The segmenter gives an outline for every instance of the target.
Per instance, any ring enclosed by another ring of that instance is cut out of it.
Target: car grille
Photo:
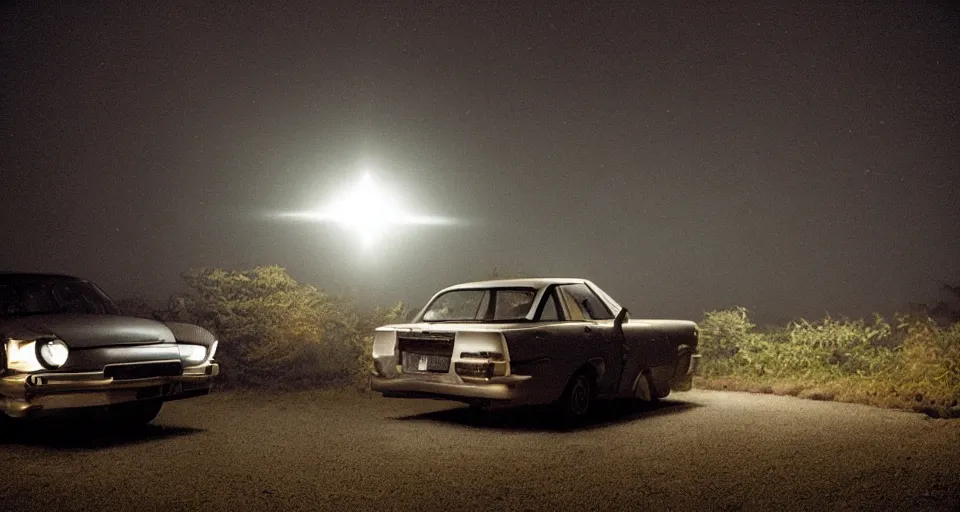
[[[400,354],[402,370],[406,373],[428,372],[437,373],[445,373],[449,371],[453,351],[454,339],[454,333],[418,333],[414,334],[406,334],[398,336],[398,349]]]
[[[183,371],[182,364],[177,361],[172,361],[168,362],[160,362],[129,364],[107,365],[104,369],[104,376],[116,380],[127,380],[169,376],[177,376],[182,375]]]

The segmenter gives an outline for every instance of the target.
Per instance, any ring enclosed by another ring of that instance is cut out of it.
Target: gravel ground
[[[918,414],[776,396],[712,391],[677,392],[657,406],[639,409],[605,407],[590,425],[569,432],[553,429],[540,410],[500,411],[479,418],[457,403],[391,399],[353,393],[309,392],[280,395],[225,393],[168,404],[153,425],[122,435],[93,428],[68,435],[59,425],[42,423],[7,425],[0,443],[0,463],[5,469],[0,485],[0,509],[7,510],[343,510],[858,510],[960,510],[960,420],[933,420]]]

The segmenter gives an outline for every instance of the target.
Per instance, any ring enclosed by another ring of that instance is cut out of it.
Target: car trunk
[[[451,332],[419,332],[415,333],[398,333],[397,344],[397,349],[403,373],[409,375],[416,375],[445,374],[449,373],[455,342],[455,334]]]

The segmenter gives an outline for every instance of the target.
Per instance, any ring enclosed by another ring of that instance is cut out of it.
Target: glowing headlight
[[[69,349],[63,341],[55,339],[47,341],[38,341],[39,345],[38,353],[41,361],[46,367],[53,369],[59,368],[65,364],[69,355]]]
[[[37,340],[18,340],[12,339],[7,341],[6,353],[6,366],[8,370],[23,372],[34,372],[46,369],[57,369],[65,364],[69,356],[69,349],[63,341],[57,339]]]
[[[179,344],[178,347],[181,359],[185,362],[190,363],[198,364],[204,361],[206,358],[207,351],[205,347],[201,345],[185,344]]]
[[[28,341],[20,340],[9,340],[7,343],[7,369],[15,371],[26,372],[38,371],[44,369],[37,357],[36,342],[32,340]]]

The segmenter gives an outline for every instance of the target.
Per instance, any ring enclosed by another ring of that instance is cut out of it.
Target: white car
[[[629,318],[625,308],[587,279],[541,278],[462,283],[439,291],[410,323],[377,327],[372,352],[374,363],[371,388],[387,397],[433,398],[460,401],[476,406],[557,404],[567,420],[585,417],[597,398],[631,397],[648,401],[667,396],[672,391],[688,391],[699,362],[697,324],[687,320],[642,320]]]

